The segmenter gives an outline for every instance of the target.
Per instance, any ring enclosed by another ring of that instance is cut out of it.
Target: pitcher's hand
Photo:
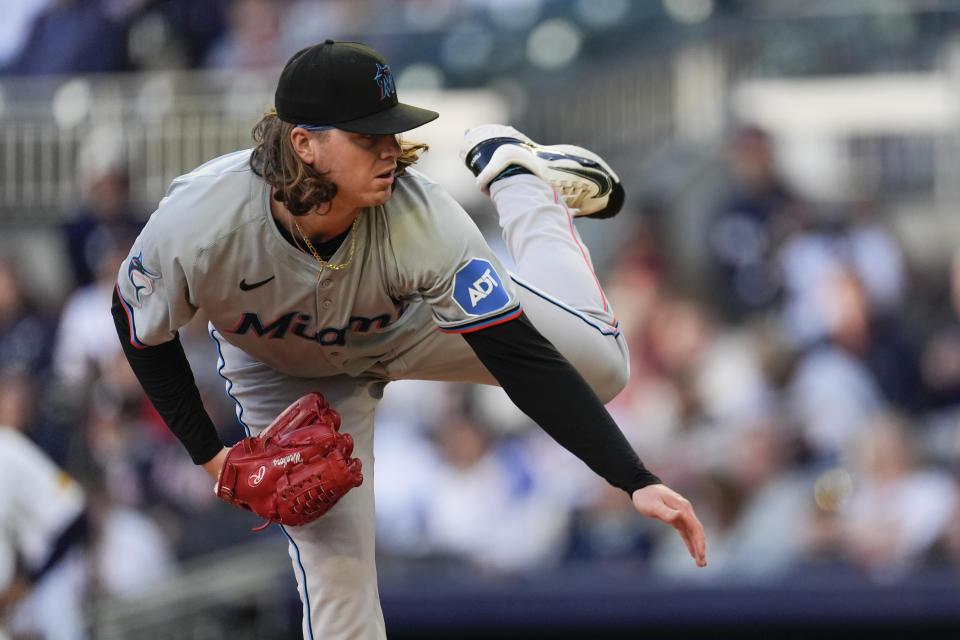
[[[703,527],[697,518],[689,501],[679,494],[663,484],[654,484],[635,491],[632,495],[632,500],[635,507],[643,515],[661,520],[672,526],[679,532],[691,555],[700,567],[706,566],[706,545]]]

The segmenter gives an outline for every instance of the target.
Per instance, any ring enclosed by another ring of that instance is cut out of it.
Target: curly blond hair
[[[337,193],[337,185],[302,161],[293,148],[290,134],[296,125],[280,120],[275,109],[268,109],[251,131],[255,144],[250,160],[251,169],[275,189],[274,198],[285,206],[294,216],[301,216],[333,200]],[[401,148],[396,175],[401,175],[405,169],[419,160],[420,155],[428,149],[427,144],[398,140]],[[314,135],[325,136],[328,131],[318,131]]]

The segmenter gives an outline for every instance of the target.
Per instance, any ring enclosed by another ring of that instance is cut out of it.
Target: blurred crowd
[[[290,29],[281,29],[282,16],[288,11],[294,12],[297,2],[275,2],[271,0],[205,0],[198,2],[187,0],[24,0],[12,4],[11,11],[6,11],[0,38],[0,68],[6,75],[66,75],[90,73],[203,67],[230,68],[261,68],[279,65],[290,52],[280,46]],[[345,3],[322,3],[337,7],[332,13],[349,10]],[[332,16],[324,16],[333,24]]]
[[[498,575],[557,568],[574,563],[635,568],[639,575],[674,579],[775,581],[805,570],[843,570],[884,582],[960,563],[960,251],[942,273],[915,273],[883,215],[882,203],[859,202],[827,212],[794,194],[776,168],[774,143],[764,131],[746,126],[729,142],[727,191],[715,194],[716,211],[705,212],[708,295],[686,294],[676,283],[660,231],[670,203],[645,211],[624,211],[637,222],[601,278],[631,349],[631,379],[609,408],[647,465],[693,501],[708,533],[709,568],[698,571],[669,527],[640,517],[622,492],[607,485],[522,415],[498,388],[423,382],[391,383],[378,411],[377,454],[378,545],[384,563],[416,561]],[[61,306],[52,311],[34,303],[16,262],[0,260],[0,425],[24,434],[83,487],[90,526],[84,542],[86,586],[93,592],[129,597],[175,571],[181,561],[250,539],[248,515],[215,500],[206,474],[195,467],[149,405],[122,354],[108,310],[118,267],[148,212],[132,211],[123,163],[88,163],[84,198],[58,231],[72,286]],[[180,333],[208,409],[230,444],[243,436],[216,369],[217,356],[202,316]]]
[[[453,75],[483,72],[481,62],[493,70],[497,60],[490,60],[496,36],[486,28],[500,22],[515,32],[529,27],[538,15],[570,14],[575,4],[564,0],[542,0],[507,3],[495,0],[185,0],[20,0],[11,6],[0,29],[0,75],[64,75],[105,72],[192,69],[278,69],[294,51],[315,43],[319,38],[354,39],[361,33],[366,43],[388,53],[392,64],[400,69],[425,52],[427,59],[441,60]],[[656,3],[650,3],[652,16],[662,20],[663,9]],[[523,60],[523,53],[508,62],[514,67]]]
[[[191,69],[277,69],[295,51],[322,38],[359,39],[387,54],[397,75],[410,66],[416,70],[407,80],[442,86],[469,86],[502,82],[523,74],[527,82],[566,81],[543,74],[598,55],[664,49],[704,27],[733,28],[760,66],[784,75],[930,67],[935,62],[942,34],[960,25],[960,16],[952,0],[922,3],[851,3],[852,11],[841,20],[832,1],[807,2],[801,7],[789,0],[644,0],[575,0],[18,0],[4,3],[4,20],[0,22],[0,76],[67,75],[81,73]],[[787,30],[769,31],[770,17],[792,20]]]

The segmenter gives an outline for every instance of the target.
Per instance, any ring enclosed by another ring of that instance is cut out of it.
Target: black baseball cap
[[[275,95],[275,108],[280,119],[285,122],[317,128],[336,128],[355,133],[372,134],[395,134],[418,127],[437,118],[438,113],[399,102],[392,73],[385,59],[376,50],[359,43],[328,40],[303,49],[292,56],[281,73]]]

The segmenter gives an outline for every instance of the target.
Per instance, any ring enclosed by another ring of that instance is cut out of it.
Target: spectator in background
[[[602,565],[615,567],[638,566],[647,560],[657,536],[636,512],[624,507],[619,495],[608,487],[598,484],[590,501],[572,511],[570,527],[570,539],[566,553],[565,562],[586,562],[595,567]],[[714,549],[711,540],[711,554]]]
[[[718,303],[727,321],[740,321],[755,312],[772,308],[780,296],[782,284],[775,254],[782,233],[781,227],[798,201],[786,185],[776,166],[773,142],[768,133],[758,127],[746,126],[736,133],[729,146],[730,190],[710,223],[708,235],[708,247],[719,278]]]
[[[76,438],[75,432],[62,429],[54,415],[56,413],[57,391],[55,387],[40,384],[37,377],[21,369],[0,369],[0,424],[25,434],[37,445],[57,464],[63,466],[67,463],[70,450]]]
[[[22,433],[27,432],[32,419],[34,407],[34,378],[28,373],[20,369],[0,369],[0,425]]]
[[[112,500],[134,507],[143,507],[158,500],[149,481],[152,459],[170,440],[150,422],[155,420],[132,372],[120,354],[115,354],[111,361],[102,361],[104,365],[93,382],[87,386],[87,410],[82,425],[84,447],[90,456],[89,460],[77,462],[78,466],[95,469],[104,479]]]
[[[842,256],[838,252],[839,243],[835,233],[828,229],[826,224],[818,223],[812,208],[794,208],[790,227],[777,250],[776,259],[782,281],[782,298],[778,310],[785,337],[791,346],[798,351],[810,350],[829,335],[828,312],[824,303],[824,291],[829,288],[829,280],[834,272],[843,266]]]
[[[921,355],[921,373],[926,392],[926,404],[928,408],[936,410],[960,410],[960,250],[956,250],[951,263],[947,297],[949,304],[944,307],[941,317],[936,320],[936,325],[924,343]]]
[[[209,68],[232,69],[271,70],[282,65],[290,53],[281,38],[281,20],[286,3],[278,0],[236,0],[230,5],[228,14],[230,27],[211,46],[206,58],[204,66]]]
[[[42,314],[31,301],[15,264],[8,259],[0,259],[0,369],[17,369],[35,375],[45,371],[49,365],[52,351],[54,322]]]
[[[54,351],[54,373],[58,381],[73,389],[82,389],[91,384],[111,367],[121,350],[116,340],[109,337],[117,335],[110,316],[102,311],[109,308],[117,271],[124,257],[124,247],[132,239],[111,237],[109,243],[103,247],[96,266],[96,279],[93,283],[75,290],[68,298],[61,314]]]
[[[900,248],[894,237],[878,219],[875,204],[859,203],[850,209],[844,208],[839,213],[841,220],[830,220],[822,213],[822,219],[816,219],[813,210],[795,206],[776,257],[783,279],[782,321],[789,339],[798,348],[805,349],[823,339],[830,330],[828,314],[823,307],[823,290],[829,286],[827,281],[837,269],[849,269],[860,280],[872,320],[885,323],[897,316],[906,278],[904,263]]]
[[[913,411],[920,409],[922,392],[919,373],[919,352],[907,330],[897,316],[879,311],[872,303],[864,280],[853,267],[841,267],[834,272],[826,284],[828,301],[823,299],[823,308],[832,341],[841,348],[861,359],[875,379],[886,402],[900,410]]]
[[[426,502],[436,484],[439,453],[427,436],[427,421],[434,415],[447,414],[450,404],[461,400],[464,387],[433,381],[402,380],[386,385],[383,399],[377,408],[378,431],[376,435],[374,452],[377,465],[375,489],[377,545],[378,552],[409,558],[419,558],[429,554],[426,541]],[[409,460],[423,461],[422,464],[410,465]]]
[[[110,16],[104,0],[51,0],[50,5],[37,16],[27,39],[19,54],[5,70],[9,75],[63,75],[118,71],[128,68],[126,25]]]
[[[6,626],[17,638],[40,637],[46,640],[83,640],[86,636],[82,609],[85,584],[82,548],[88,532],[84,494],[80,486],[60,470],[25,435],[0,424],[0,633]]]
[[[77,286],[86,286],[94,281],[97,264],[119,238],[136,237],[142,226],[130,203],[129,180],[122,132],[112,126],[100,126],[92,129],[79,155],[80,181],[83,187],[84,199],[76,209],[65,214],[68,220],[63,227],[63,235],[67,257]]]
[[[814,470],[799,464],[795,433],[778,419],[771,418],[746,425],[736,434],[730,447],[725,473],[737,490],[735,494],[740,500],[735,520],[721,544],[718,572],[728,577],[766,581],[778,578],[794,568],[802,557],[804,540],[801,534],[809,521],[813,503]]]
[[[890,231],[880,218],[879,204],[874,202],[858,202],[852,207],[850,223],[843,233],[843,250],[847,258],[862,281],[871,306],[876,312],[884,314],[895,313],[899,310],[906,282],[905,264],[900,246]]]
[[[841,508],[836,521],[839,548],[842,556],[877,579],[895,578],[920,564],[936,540],[946,533],[948,524],[956,509],[958,492],[954,480],[946,473],[933,468],[923,468],[916,457],[915,440],[904,418],[887,413],[872,417],[857,442],[854,472],[854,491],[848,503]]]
[[[47,402],[47,396],[56,397],[56,386],[49,383],[51,376],[51,361],[55,337],[56,322],[40,312],[29,299],[17,269],[12,262],[0,258],[0,423],[27,434],[58,464],[64,464],[71,441],[57,426],[55,416],[55,402]],[[37,384],[42,379],[46,384]]]
[[[160,581],[170,577],[176,572],[177,565],[172,546],[163,528],[151,517],[139,510],[112,497],[105,489],[104,478],[91,477],[86,480],[90,495],[93,546],[90,553],[91,557],[92,585],[98,592],[120,598],[134,598],[148,591]]]
[[[960,567],[960,499],[954,502],[953,511],[942,534],[935,544],[928,560],[929,566],[940,566],[947,564],[955,568]],[[958,494],[960,494],[960,486],[957,486]],[[955,482],[960,481],[955,475]]]
[[[282,20],[282,40],[291,52],[313,44],[321,33],[323,37],[338,40],[350,39],[349,34],[363,33],[372,35],[376,30],[370,27],[379,19],[390,21],[398,21],[397,12],[393,10],[401,3],[380,4],[375,11],[368,2],[326,2],[318,3],[312,0],[288,0]],[[408,38],[405,46],[411,45]]]
[[[163,0],[163,2],[153,2],[134,20],[134,33],[153,36],[141,38],[139,43],[131,43],[131,48],[135,53],[135,61],[138,67],[144,69],[185,67],[194,68],[202,66],[212,43],[222,36],[227,28],[227,8],[235,0]]]
[[[652,558],[651,567],[654,573],[673,576],[681,575],[690,580],[708,581],[734,577],[728,566],[731,546],[736,543],[737,525],[745,503],[744,487],[739,486],[727,472],[717,469],[703,469],[694,484],[693,494],[697,496],[698,504],[704,505],[703,525],[711,540],[711,553],[719,556],[720,564],[715,564],[712,559],[705,571],[696,573],[686,570],[678,560],[682,552],[672,541],[665,537],[659,539]]]
[[[113,345],[105,330],[115,333],[109,315],[104,316],[103,309],[108,308],[115,283],[115,276],[123,257],[122,250],[137,234],[141,227],[131,212],[122,133],[110,125],[92,129],[79,155],[78,162],[82,172],[81,179],[86,189],[85,201],[63,228],[64,245],[79,286],[68,297],[61,312],[54,350],[54,373],[56,380],[69,390],[83,395],[86,388],[112,367],[116,356],[122,351]]]
[[[33,22],[37,15],[46,8],[51,0],[19,0],[15,2],[5,3],[3,9],[4,18],[0,23],[0,72],[4,69],[19,53],[32,29]]]
[[[903,329],[892,316],[874,314],[860,279],[850,266],[838,264],[824,280],[818,299],[829,337],[803,356],[790,383],[791,409],[803,425],[807,441],[819,455],[829,458],[839,456],[857,435],[857,431],[870,416],[889,404],[904,410],[916,410],[921,396],[917,353]]]
[[[533,474],[522,446],[513,441],[498,441],[495,434],[467,410],[438,420],[433,435],[440,454],[433,487],[425,503],[426,534],[428,547],[436,553],[465,560],[481,570],[516,571],[544,565],[558,560],[566,543],[568,511],[564,506],[550,499]],[[496,528],[488,525],[496,521]]]

